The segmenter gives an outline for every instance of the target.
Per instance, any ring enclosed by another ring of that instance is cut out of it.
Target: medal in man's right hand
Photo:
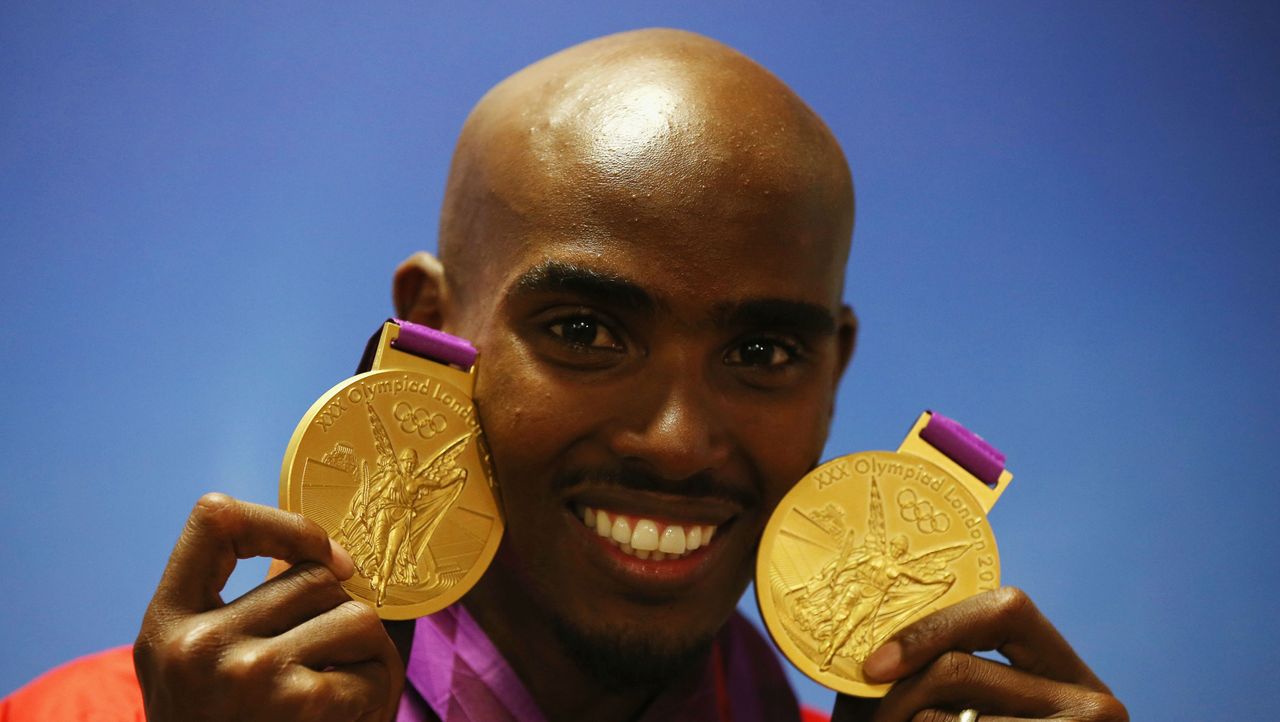
[[[282,466],[280,506],[312,519],[351,553],[357,574],[342,584],[353,598],[371,605],[382,619],[405,620],[433,613],[459,600],[482,576],[495,555],[504,527],[498,492],[473,397],[476,351],[465,340],[413,323],[395,320],[386,322],[370,344],[362,367],[370,369],[336,385],[312,405],[294,431]]]

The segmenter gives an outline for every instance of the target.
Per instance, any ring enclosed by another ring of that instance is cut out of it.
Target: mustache
[[[761,498],[754,488],[747,488],[727,482],[708,472],[704,472],[678,480],[665,479],[645,469],[629,466],[605,468],[587,468],[568,471],[556,478],[553,483],[555,491],[560,492],[575,488],[590,487],[614,487],[643,492],[661,491],[685,496],[728,500],[744,507],[755,506]]]

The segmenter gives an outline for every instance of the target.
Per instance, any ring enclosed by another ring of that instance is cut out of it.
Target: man
[[[503,494],[508,530],[493,566],[460,605],[416,625],[381,623],[337,585],[353,571],[350,557],[315,525],[287,513],[208,494],[195,507],[148,611],[134,653],[149,719],[393,719],[397,713],[418,718],[674,719],[796,719],[798,712],[776,664],[733,610],[750,577],[760,532],[783,493],[817,462],[829,427],[837,383],[854,350],[856,319],[840,298],[854,211],[850,174],[837,142],[819,118],[779,80],[745,57],[707,38],[676,31],[641,31],[595,40],[547,58],[495,86],[467,119],[454,157],[441,220],[440,261],[419,253],[396,270],[393,292],[398,316],[471,339],[482,355],[475,396]],[[1124,709],[1021,593],[1004,589],[952,607],[905,629],[865,662],[873,680],[902,680],[882,702],[841,698],[836,717],[883,720],[952,720],[964,708],[1021,718],[1124,719]],[[227,605],[217,595],[237,559],[256,555],[284,560],[295,566]],[[686,552],[655,557],[636,537],[678,528]],[[999,648],[1011,665],[979,659],[971,651]],[[465,667],[438,690],[440,666]]]

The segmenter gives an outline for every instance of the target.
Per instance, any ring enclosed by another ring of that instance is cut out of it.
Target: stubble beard
[[[531,571],[547,563],[545,559],[512,560],[514,576],[523,580],[528,599],[547,621],[559,644],[587,678],[606,689],[621,690],[638,686],[661,687],[705,664],[717,635],[732,613],[735,606],[730,602],[714,628],[687,631],[684,635],[673,634],[659,623],[629,625],[606,619],[585,619],[567,614],[560,603],[558,591],[547,586],[551,574],[538,574]],[[563,490],[590,478],[596,483],[643,490],[657,488],[662,482],[643,472],[625,468],[581,470],[555,479],[554,489]],[[719,486],[709,475],[688,481],[686,492],[704,494],[717,492],[749,507],[757,503],[754,497],[737,489]],[[743,577],[738,597],[746,587],[747,579]]]
[[[551,616],[552,628],[563,647],[586,675],[602,687],[612,690],[621,690],[638,686],[659,687],[695,669],[707,660],[716,632],[709,632],[683,639],[674,639],[655,630],[608,628],[589,629],[578,621],[554,612]]]

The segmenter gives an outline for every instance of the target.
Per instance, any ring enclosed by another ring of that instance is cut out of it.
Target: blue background
[[[0,695],[66,658],[130,640],[191,504],[206,489],[273,504],[281,455],[296,421],[316,396],[351,371],[365,338],[389,311],[389,271],[412,250],[431,247],[452,142],[468,109],[491,84],[535,59],[592,36],[663,24],[704,32],[745,51],[790,83],[827,120],[846,148],[859,190],[859,216],[846,293],[864,322],[857,355],[843,387],[829,454],[894,446],[920,409],[932,406],[961,420],[1006,450],[1017,479],[993,514],[1007,582],[1025,588],[1140,719],[1261,719],[1279,704],[1277,473],[1280,151],[1280,14],[1273,3],[800,3],[408,4],[215,3],[181,9],[143,3],[5,3],[0,12],[0,367],[3,371],[0,509],[0,648]],[[233,594],[247,589],[266,569],[261,562],[237,573]]]

